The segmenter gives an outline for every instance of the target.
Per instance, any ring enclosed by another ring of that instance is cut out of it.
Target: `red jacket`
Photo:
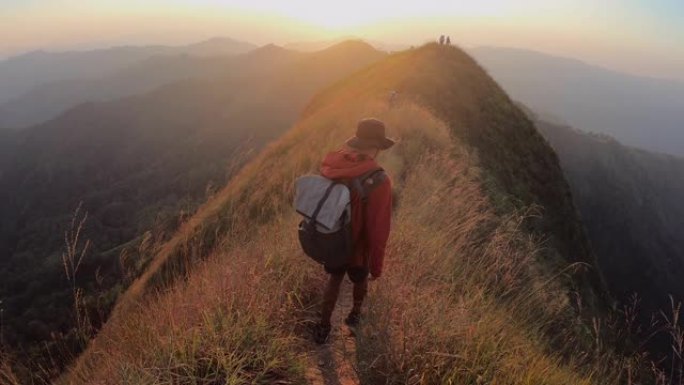
[[[352,213],[351,218],[353,238],[355,249],[350,265],[354,267],[369,266],[371,275],[378,278],[382,272],[383,263],[386,246],[390,231],[392,200],[390,177],[386,177],[380,185],[371,190],[364,208],[360,197],[356,191],[352,190]],[[321,174],[330,179],[348,179],[356,177],[379,167],[376,161],[369,156],[348,150],[341,150],[327,154],[321,165]]]

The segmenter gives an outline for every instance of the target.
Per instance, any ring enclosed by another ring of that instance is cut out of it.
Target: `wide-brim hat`
[[[389,149],[391,147],[395,144],[395,140],[386,137],[385,131],[385,124],[380,120],[373,118],[366,118],[359,121],[355,135],[347,140],[346,144],[351,147],[359,149],[366,149],[377,148],[383,150]]]

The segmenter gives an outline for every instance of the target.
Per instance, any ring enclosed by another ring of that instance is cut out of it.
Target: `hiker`
[[[451,45],[451,43],[450,36],[447,36],[446,41],[446,45]]]
[[[320,321],[315,330],[315,339],[317,343],[325,343],[331,330],[331,317],[336,304],[342,282],[346,273],[353,285],[353,306],[345,321],[348,326],[356,326],[360,321],[362,304],[367,292],[369,279],[374,280],[381,277],[386,244],[389,236],[392,204],[391,181],[375,160],[380,151],[388,149],[396,143],[385,136],[385,124],[379,120],[370,118],[359,121],[355,136],[347,140],[342,149],[327,154],[320,168],[322,176],[334,180],[352,180],[363,175],[364,179],[360,181],[365,200],[358,191],[351,189],[351,227],[353,251],[345,266],[337,268],[325,268],[329,277],[323,296]]]
[[[439,39],[439,44],[442,45],[444,44],[445,36],[443,35],[441,35]]]
[[[393,90],[389,93],[388,104],[390,108],[393,108],[395,106],[398,94],[399,93],[395,90]]]

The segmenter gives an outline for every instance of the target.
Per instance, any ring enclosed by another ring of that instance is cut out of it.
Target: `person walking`
[[[394,108],[395,107],[398,95],[398,93],[396,90],[392,90],[389,95],[388,102],[388,104],[390,108]]]
[[[392,184],[389,177],[376,161],[378,154],[394,145],[395,141],[385,136],[386,127],[382,121],[372,118],[360,120],[357,126],[356,135],[347,140],[341,150],[327,154],[322,162],[320,169],[322,176],[337,181],[349,181],[364,176],[361,181],[362,193],[352,188],[351,203],[351,228],[354,251],[345,266],[334,269],[325,268],[329,276],[323,295],[321,318],[314,331],[314,340],[321,345],[327,341],[331,328],[331,319],[345,274],[353,284],[353,307],[344,322],[350,326],[356,326],[361,318],[361,308],[368,289],[368,281],[378,279],[382,273],[386,245],[390,232],[392,201]]]

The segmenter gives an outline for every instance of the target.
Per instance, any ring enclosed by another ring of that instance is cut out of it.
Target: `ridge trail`
[[[310,344],[311,348],[307,353],[309,365],[306,371],[306,378],[309,385],[360,385],[357,373],[357,358],[356,354],[357,346],[354,330],[348,327],[344,322],[344,318],[352,306],[352,285],[345,276],[334,313],[332,317],[332,330],[327,344],[317,345],[311,340]],[[318,322],[317,317],[310,322]]]

